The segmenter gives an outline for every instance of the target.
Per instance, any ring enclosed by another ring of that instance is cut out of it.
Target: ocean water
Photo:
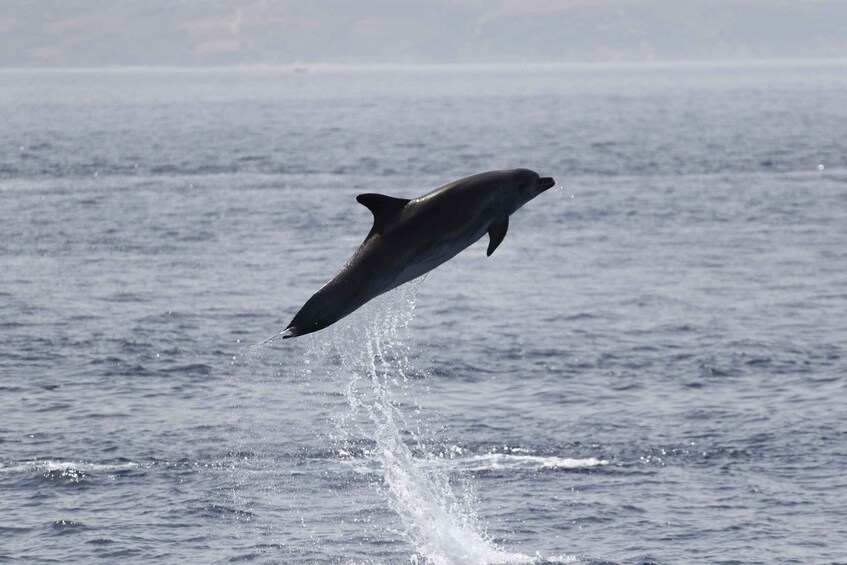
[[[226,70],[153,69],[49,71],[0,70],[0,563],[610,563],[847,563],[847,62],[774,63],[398,69]],[[363,191],[411,198],[469,173],[527,166],[559,183],[514,214],[505,242],[487,259],[483,240],[425,277],[380,298],[326,331],[284,342],[258,343],[284,328],[305,300],[335,273],[368,232],[372,215],[354,200]]]

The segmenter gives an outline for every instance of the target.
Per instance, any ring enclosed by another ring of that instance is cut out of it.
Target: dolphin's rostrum
[[[488,233],[490,238],[487,253],[489,257],[503,240],[507,232],[509,217],[524,204],[555,184],[551,177],[542,177],[527,168],[480,173],[452,182],[420,197],[410,200],[375,194],[361,194],[356,199],[373,213],[374,223],[365,240],[336,276],[315,293],[298,312],[281,336],[285,338],[300,336],[323,329],[351,313],[375,297],[422,275],[450,259]]]

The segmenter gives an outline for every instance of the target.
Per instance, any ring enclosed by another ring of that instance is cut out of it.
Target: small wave
[[[89,475],[106,474],[110,475],[130,471],[137,468],[141,465],[133,462],[126,462],[111,464],[88,463],[82,462],[47,460],[26,460],[17,462],[0,463],[0,473],[28,473],[37,472],[48,478],[55,479],[63,479],[77,482]]]
[[[592,457],[579,459],[554,456],[518,455],[499,453],[489,453],[464,457],[425,457],[416,456],[412,459],[416,464],[429,468],[436,468],[448,471],[476,473],[495,472],[516,472],[577,471],[610,465],[608,460]],[[384,471],[382,461],[369,449],[358,454],[342,451],[336,454],[341,456],[339,462],[351,466],[355,472],[361,475],[379,474]]]
[[[592,457],[579,459],[551,456],[521,455],[498,453],[488,453],[454,460],[463,470],[473,472],[498,470],[569,470],[582,469],[608,465],[609,461]]]
[[[73,520],[59,519],[52,522],[47,526],[52,533],[58,535],[76,534],[90,529],[88,526],[81,522]]]
[[[200,363],[178,365],[164,369],[164,372],[169,373],[178,373],[199,375],[203,376],[210,375],[214,369],[211,366]]]
[[[503,446],[488,450],[483,453],[469,453],[469,449],[454,445],[446,445],[433,452],[417,449],[413,458],[421,464],[452,468],[457,471],[470,472],[512,470],[517,471],[576,470],[610,465],[610,460],[595,457],[573,458],[550,455],[535,455],[530,448]],[[341,458],[342,462],[353,464],[358,471],[374,472],[380,470],[381,464],[371,445],[364,444],[356,449],[347,448],[339,451],[331,450],[310,453],[309,457],[328,458]]]

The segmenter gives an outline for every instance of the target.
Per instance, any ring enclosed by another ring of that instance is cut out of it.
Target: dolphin
[[[373,213],[373,226],[364,241],[335,277],[318,290],[297,313],[284,331],[268,340],[301,336],[326,328],[354,311],[372,299],[426,273],[447,261],[488,233],[490,238],[487,253],[489,257],[505,238],[509,223],[509,216],[526,203],[553,186],[556,182],[550,177],[542,177],[527,168],[480,173],[457,180],[414,199],[404,199],[371,193],[358,195],[356,199]]]

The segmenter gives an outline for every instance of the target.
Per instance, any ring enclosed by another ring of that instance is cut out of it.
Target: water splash
[[[473,508],[474,495],[466,483],[450,479],[450,472],[446,467],[427,464],[426,458],[416,457],[413,452],[427,453],[421,430],[426,430],[426,423],[413,419],[420,410],[409,393],[414,372],[411,362],[413,355],[408,346],[408,327],[413,315],[420,280],[395,290],[381,300],[367,306],[350,321],[330,328],[328,340],[315,342],[310,355],[333,353],[339,357],[336,379],[345,382],[344,393],[349,411],[339,416],[336,422],[342,444],[360,442],[363,437],[374,445],[368,461],[376,461],[380,472],[376,487],[399,518],[404,528],[401,534],[416,550],[413,560],[437,565],[459,563],[529,563],[537,560],[526,556],[506,553],[487,537]],[[350,459],[352,465],[363,465],[362,460]],[[342,448],[341,453],[353,451]]]

